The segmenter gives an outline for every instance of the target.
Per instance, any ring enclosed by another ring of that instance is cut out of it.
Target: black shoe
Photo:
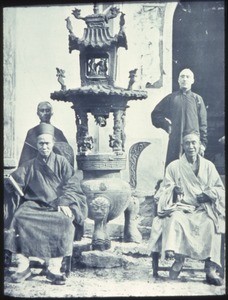
[[[65,285],[66,281],[66,277],[65,274],[61,275],[57,275],[53,273],[52,273],[48,270],[47,269],[46,278],[51,281],[52,284],[59,285]]]
[[[214,276],[206,274],[206,282],[211,285],[220,286],[223,284],[223,281],[221,277],[217,275],[212,275]]]
[[[44,267],[39,274],[39,276],[46,276],[48,272],[48,269],[45,267]]]
[[[20,283],[24,281],[30,277],[31,275],[31,271],[29,267],[24,271],[22,272],[15,272],[15,273],[11,275],[11,278],[14,283]]]
[[[208,284],[217,286],[221,286],[223,284],[223,280],[219,275],[217,271],[218,271],[218,265],[215,263],[209,260],[206,260],[205,263],[206,281]]]

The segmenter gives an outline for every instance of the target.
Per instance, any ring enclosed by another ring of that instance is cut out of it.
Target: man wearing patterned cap
[[[66,277],[61,272],[61,266],[63,257],[72,256],[74,233],[75,229],[74,224],[82,225],[87,213],[86,199],[81,190],[80,183],[74,175],[74,170],[66,158],[53,152],[54,140],[54,127],[49,124],[41,123],[37,128],[37,142],[38,156],[24,163],[15,170],[11,175],[14,180],[18,184],[24,195],[20,206],[15,212],[8,231],[5,236],[5,250],[15,253],[18,263],[18,269],[12,276],[12,280],[19,283],[29,278],[31,274],[29,266],[29,256],[37,257],[49,262],[48,263],[47,279],[52,281],[55,284],[65,284]],[[12,190],[9,180],[5,187]]]
[[[36,146],[36,140],[37,132],[39,128],[39,124],[29,130],[27,133],[26,138],[24,143],[19,161],[19,166],[24,162],[29,160],[37,156],[38,150]],[[67,140],[62,131],[54,126],[54,128],[55,146],[53,150],[55,153],[62,154],[62,149],[66,148],[68,152],[72,152],[71,158],[67,159],[71,162],[72,166],[74,161],[71,161],[74,156],[73,151],[69,145]],[[40,124],[45,123],[50,124],[50,120],[53,114],[53,110],[52,106],[49,102],[45,101],[44,102],[40,102],[37,107],[37,115],[39,116],[40,120]],[[65,153],[64,156],[66,156]]]
[[[220,256],[221,246],[221,234],[225,232],[225,193],[223,184],[217,171],[213,163],[199,155],[200,144],[199,133],[193,132],[187,132],[183,138],[183,143],[184,153],[181,158],[172,162],[167,166],[163,183],[155,196],[158,202],[157,213],[158,216],[154,218],[152,226],[151,235],[149,243],[149,251],[153,253],[161,253],[163,258],[175,258],[174,263],[170,270],[170,279],[176,279],[181,271],[186,257],[199,260],[205,260],[206,281],[210,284],[221,285],[222,281],[217,272],[223,263]]]
[[[207,112],[202,97],[191,91],[191,87],[194,82],[194,73],[189,69],[185,69],[180,72],[178,80],[180,89],[179,90],[168,95],[158,103],[151,114],[152,123],[155,127],[164,129],[169,135],[169,139],[165,167],[174,160],[180,158],[183,152],[182,145],[182,135],[185,130],[195,130],[199,132],[201,144],[199,153],[203,156],[207,143]]]

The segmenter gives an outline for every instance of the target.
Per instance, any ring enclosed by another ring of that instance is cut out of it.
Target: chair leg
[[[69,277],[71,272],[72,258],[72,256],[69,256],[68,258],[68,262],[65,273],[66,273],[66,277]]]
[[[69,277],[71,272],[71,264],[72,256],[65,256],[63,259],[62,263],[61,272],[65,273],[67,277]]]
[[[10,251],[6,250],[4,252],[4,267],[10,267],[12,260],[12,253]]]
[[[226,235],[222,234],[221,239],[221,263],[222,269],[221,267],[220,273],[219,271],[221,277],[224,278],[225,266],[225,246],[226,248],[225,243],[225,236]]]
[[[152,252],[152,263],[153,277],[157,278],[158,276],[159,278],[158,271],[159,257],[159,253],[157,252]]]

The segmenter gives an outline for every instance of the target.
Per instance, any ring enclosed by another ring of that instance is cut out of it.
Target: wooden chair
[[[169,271],[170,269],[170,267],[166,266],[159,266],[159,263],[160,253],[156,252],[152,252],[152,263],[153,277],[158,278],[159,276],[158,272],[161,271]],[[223,278],[224,278],[225,260],[225,236],[223,233],[221,236],[221,265],[223,267],[219,269],[220,276]],[[190,266],[190,264],[185,262],[181,272],[185,271],[190,272],[205,272],[205,269],[203,268],[195,268]],[[157,215],[157,211],[155,214]]]
[[[171,267],[167,266],[159,266],[159,262],[160,254],[157,252],[153,252],[152,255],[152,267],[153,273],[152,273],[154,278],[158,278],[159,276],[158,272],[161,271],[169,271]],[[205,268],[195,268],[190,266],[190,263],[186,263],[186,261],[181,272],[205,272]],[[224,248],[225,250],[224,243],[224,235],[222,235],[222,243],[221,256],[221,260],[222,268],[219,269],[220,276],[223,278],[224,278]]]

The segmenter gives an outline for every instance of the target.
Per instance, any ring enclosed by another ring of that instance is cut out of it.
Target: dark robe
[[[27,133],[26,138],[24,143],[19,161],[19,166],[23,163],[36,157],[38,153],[37,146],[37,133],[39,126],[40,125],[35,126],[35,127],[30,129]],[[68,142],[62,131],[55,127],[54,128],[54,134],[55,142],[57,143],[61,142],[69,144],[68,143]],[[62,154],[58,152],[53,149],[54,152],[58,154]]]
[[[167,132],[169,123],[166,119],[168,119],[172,122],[171,127],[172,127],[172,131],[169,137],[168,149],[166,159],[166,166],[171,162],[175,160],[180,158],[183,153],[182,144],[182,136],[184,131],[198,131],[200,134],[200,139],[202,144],[206,149],[207,141],[207,114],[205,106],[202,97],[194,93],[190,90],[184,93],[180,90],[170,94],[163,99],[157,105],[154,109],[151,114],[152,123],[155,127],[165,129]]]
[[[24,192],[24,196],[20,205],[14,214],[10,227],[5,233],[5,249],[15,253],[19,252],[27,256],[33,256],[43,258],[66,256],[70,256],[72,251],[75,227],[73,223],[83,225],[84,220],[87,216],[87,208],[86,199],[81,190],[80,183],[74,175],[74,170],[65,157],[59,155],[52,152],[49,157],[46,164],[39,155],[35,158],[23,164],[15,171],[11,175],[20,186]],[[73,217],[70,218],[58,210],[58,206],[69,206],[73,213]]]

